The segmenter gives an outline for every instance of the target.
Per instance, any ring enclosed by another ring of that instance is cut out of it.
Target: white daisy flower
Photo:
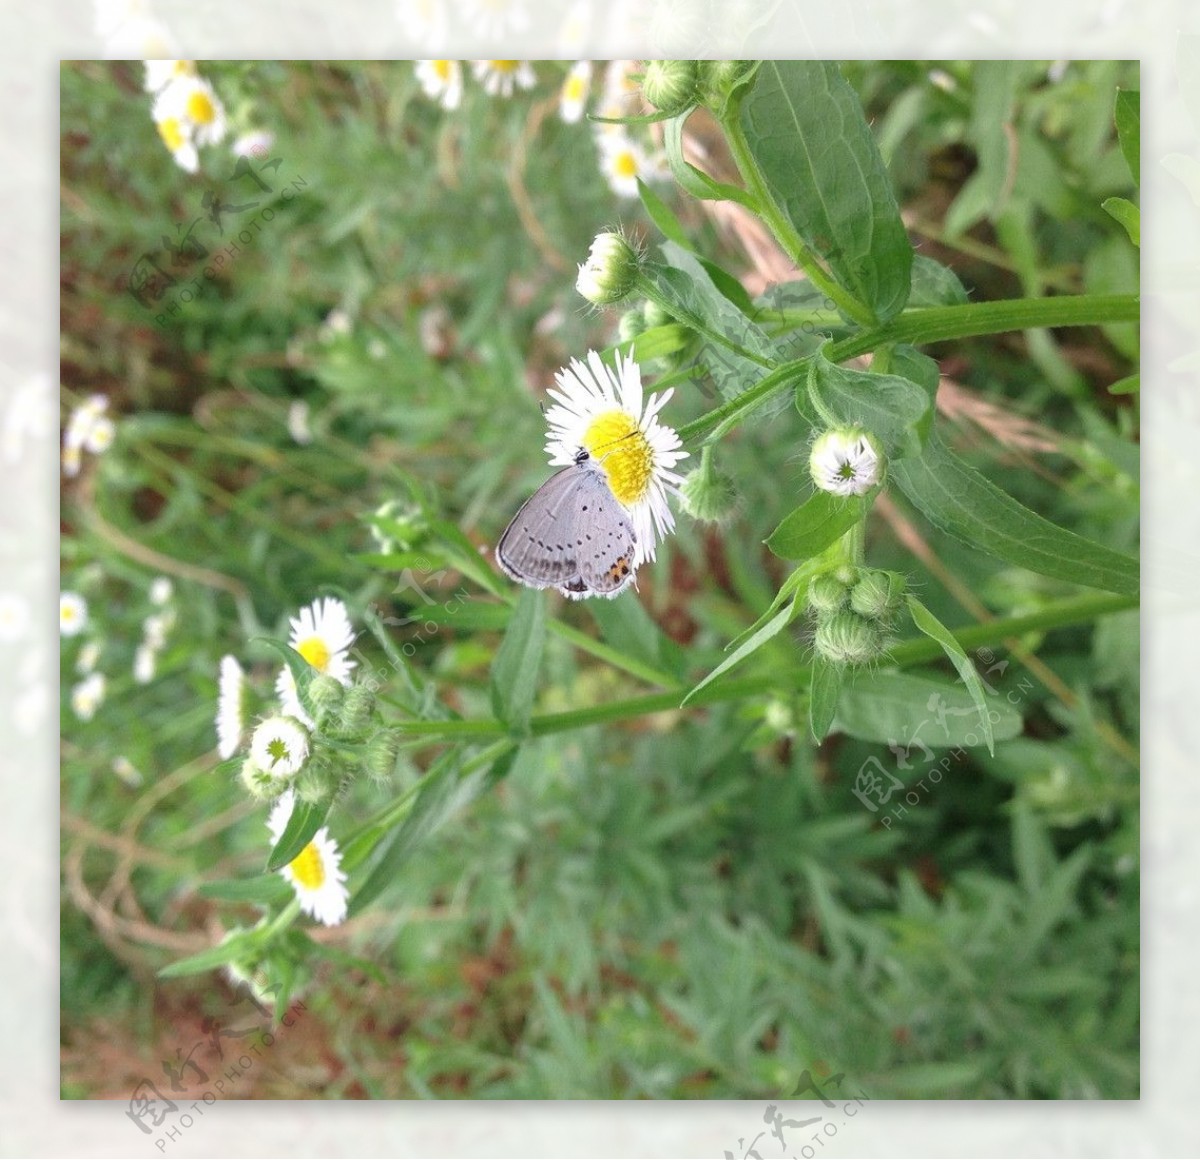
[[[476,60],[471,62],[474,76],[483,86],[486,93],[491,96],[511,97],[516,87],[525,90],[533,88],[536,82],[536,77],[529,61],[505,60]]]
[[[144,88],[148,92],[157,94],[173,81],[181,77],[197,75],[195,62],[191,60],[171,60],[167,59],[153,60],[144,60],[145,71]]]
[[[576,62],[569,71],[564,81],[560,92],[559,113],[562,120],[568,123],[577,123],[582,117],[591,86],[592,70],[592,63],[586,59]]]
[[[258,725],[251,739],[249,757],[255,767],[270,777],[284,779],[292,777],[303,767],[309,756],[309,735],[299,722],[287,716],[276,716],[267,719]]]
[[[96,394],[91,396],[72,412],[65,427],[63,441],[62,466],[64,474],[72,477],[78,475],[81,465],[82,452],[88,445],[94,428],[103,418],[104,412],[108,406],[108,399],[103,395]],[[103,435],[98,442],[103,446]]]
[[[348,905],[348,891],[345,885],[346,876],[340,867],[341,856],[336,843],[328,834],[327,828],[322,827],[300,854],[280,871],[296,893],[302,911],[328,927],[345,921]],[[273,841],[277,843],[285,830],[293,809],[294,795],[289,791],[282,795],[273,808],[268,820],[268,828]]]
[[[444,109],[451,110],[456,109],[460,105],[463,91],[463,75],[461,63],[456,60],[419,60],[416,65],[415,74],[426,96],[439,102]]]
[[[90,721],[104,699],[106,688],[106,681],[104,675],[94,671],[73,688],[71,694],[71,706],[77,717],[83,721]]]
[[[172,598],[174,591],[172,582],[167,576],[158,576],[150,583],[149,596],[151,603],[160,606],[167,604]]]
[[[218,737],[218,754],[223,761],[231,758],[240,746],[244,728],[245,673],[237,660],[232,655],[226,655],[219,661],[218,710],[215,724]]]
[[[82,675],[87,675],[94,670],[100,658],[102,648],[100,642],[94,639],[88,641],[81,647],[76,660],[76,671]]]
[[[298,617],[290,618],[291,633],[289,643],[313,668],[340,681],[344,686],[350,684],[350,672],[356,665],[347,655],[355,637],[346,607],[339,599],[324,597],[301,610]]]
[[[153,118],[157,123],[172,117],[183,126],[196,146],[216,145],[223,139],[227,129],[227,119],[223,105],[210,84],[198,76],[185,75],[176,79],[160,92],[154,103]]]
[[[0,641],[15,641],[27,634],[31,620],[31,608],[28,600],[21,594],[14,592],[0,593]]]
[[[647,180],[651,175],[651,165],[645,149],[626,133],[604,134],[598,138],[601,170],[610,187],[618,196],[631,198],[638,197],[638,179]]]
[[[191,134],[190,127],[186,122],[175,116],[164,116],[160,119],[156,114],[154,119],[156,127],[164,144],[178,165],[188,173],[197,173],[199,166],[199,155]]]
[[[88,619],[88,611],[86,602],[82,596],[74,592],[67,591],[60,593],[60,633],[65,636],[75,636],[86,626]]]
[[[150,683],[155,676],[157,656],[156,650],[148,643],[142,643],[135,651],[133,666],[133,676],[136,683],[144,685]]]
[[[274,134],[268,130],[257,129],[248,131],[235,139],[231,146],[231,150],[234,155],[240,157],[266,158],[275,142]]]
[[[631,356],[617,356],[617,372],[606,367],[598,353],[590,351],[586,363],[576,360],[555,376],[559,389],[548,392],[555,402],[546,415],[549,431],[546,448],[552,465],[570,466],[582,449],[602,468],[614,497],[628,511],[637,539],[636,566],[655,557],[655,537],[672,533],[675,521],[668,505],[668,494],[677,493],[683,478],[671,469],[687,455],[675,430],[659,422],[658,413],[672,396],[672,389],[652,396],[644,405],[640,368]]]
[[[115,425],[112,419],[106,416],[100,416],[95,420],[87,434],[83,447],[89,452],[96,455],[102,454],[110,448],[115,438]]]
[[[828,430],[815,441],[810,456],[810,471],[814,482],[819,489],[841,496],[863,495],[880,481],[883,463],[882,456],[870,436],[859,428]]]

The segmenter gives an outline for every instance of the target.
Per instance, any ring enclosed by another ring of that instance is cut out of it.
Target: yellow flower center
[[[211,100],[204,91],[195,91],[189,97],[186,105],[188,118],[196,124],[210,124],[215,118],[215,109]]]
[[[616,174],[622,177],[635,177],[638,172],[637,160],[631,151],[626,150],[616,154],[613,161],[613,167]]]
[[[634,418],[624,411],[616,410],[602,413],[592,421],[583,437],[583,444],[589,455],[599,463],[604,471],[613,494],[622,505],[629,506],[645,498],[653,475],[653,456],[652,449]]]
[[[563,99],[569,102],[577,102],[583,99],[586,89],[586,79],[579,75],[572,75],[565,81],[563,92]]]
[[[451,73],[451,60],[435,60],[433,63],[433,70],[438,79],[443,82],[449,81]]]
[[[158,130],[163,141],[170,152],[174,153],[179,151],[185,143],[185,137],[179,120],[175,118],[167,118],[158,123]]]
[[[300,642],[296,649],[312,667],[321,672],[326,672],[331,656],[329,648],[321,638],[314,636]]]
[[[512,73],[516,71],[519,64],[517,60],[493,60],[489,62],[494,71],[501,73]]]
[[[299,884],[309,890],[317,890],[322,886],[325,880],[325,869],[319,852],[315,844],[310,842],[304,849],[290,864],[291,871]]]

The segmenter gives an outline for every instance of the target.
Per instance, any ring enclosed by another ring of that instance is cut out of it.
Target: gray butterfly
[[[613,495],[602,468],[582,449],[572,464],[545,481],[515,515],[497,545],[496,560],[510,578],[533,588],[554,587],[571,598],[580,599],[595,595],[615,597],[633,581],[636,555],[636,537],[626,512]]]

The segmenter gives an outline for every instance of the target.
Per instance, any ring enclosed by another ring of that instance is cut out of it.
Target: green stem
[[[636,290],[671,317],[745,359],[768,369],[774,365],[770,359],[746,349],[719,331],[707,325],[704,319],[699,315],[689,311],[682,318],[680,305],[661,292],[652,278],[643,273],[638,276]]]
[[[1139,318],[1139,298],[1133,295],[1081,295],[986,302],[911,310],[885,326],[869,329],[827,346],[826,358],[837,363],[873,350],[882,344],[902,342],[916,345],[1005,332],[1048,327],[1098,325],[1112,322],[1135,321]],[[719,427],[723,433],[774,394],[807,372],[808,358],[783,363],[740,395],[679,429],[680,436],[685,442]]]
[[[788,256],[825,295],[847,316],[864,326],[870,326],[875,320],[870,309],[851,295],[827,274],[776,201],[753,154],[741,125],[737,102],[733,102],[722,124],[735,162],[747,191],[757,204],[758,213]]]
[[[1091,594],[1057,602],[1033,613],[1000,618],[951,630],[965,650],[1003,642],[1006,638],[1033,631],[1042,631],[1092,621],[1099,617],[1138,606],[1136,598],[1116,595]],[[688,688],[677,687],[662,691],[589,707],[533,716],[529,727],[532,736],[542,736],[679,709]],[[508,729],[501,721],[489,719],[401,722],[394,727],[411,736],[427,736],[434,740],[477,739],[487,737],[506,737]],[[784,683],[779,674],[724,680],[704,688],[689,702],[689,709],[775,691]],[[897,644],[887,655],[887,664],[902,667],[939,658],[943,654],[939,643],[924,636]],[[795,686],[806,687],[812,673],[808,666],[798,666],[788,671]],[[472,760],[476,765],[496,759],[493,746]],[[388,808],[396,809],[406,798]]]

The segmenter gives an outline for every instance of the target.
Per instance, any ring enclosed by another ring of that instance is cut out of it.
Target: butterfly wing
[[[601,471],[591,466],[575,465],[559,472],[544,483],[519,510],[497,544],[496,559],[502,570],[511,578],[534,588],[555,587],[570,597],[581,598],[595,594],[615,596],[632,580],[635,536],[625,511],[613,496]]]
[[[585,481],[577,467],[568,467],[554,475],[539,487],[515,515],[497,545],[496,558],[500,568],[511,578],[534,588],[558,587],[578,576],[577,546],[564,532],[576,523],[573,498]]]

